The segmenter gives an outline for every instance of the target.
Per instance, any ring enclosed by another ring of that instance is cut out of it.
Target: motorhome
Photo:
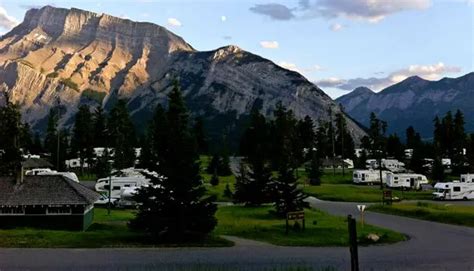
[[[474,174],[469,174],[470,173],[466,174],[462,174],[460,177],[460,182],[463,183],[474,183]]]
[[[437,200],[467,200],[474,199],[474,183],[464,183],[457,181],[453,181],[455,182],[437,183],[435,186],[435,192],[433,192],[433,198]]]
[[[74,172],[60,172],[46,168],[34,168],[36,169],[27,170],[25,173],[25,175],[49,175],[47,176],[56,175],[60,175],[65,177],[75,182],[79,183],[79,180],[77,176]]]
[[[401,174],[396,174],[392,173],[387,175],[386,184],[388,187],[392,188],[413,189],[420,190],[424,184],[428,184],[428,180],[427,180],[426,176],[419,174],[413,174],[409,173]]]
[[[370,185],[376,183],[380,183],[380,171],[378,170],[354,170],[353,175],[353,182],[357,184],[368,184]],[[386,181],[388,171],[382,171],[382,178],[385,183]]]
[[[382,159],[381,162],[382,168],[388,170],[392,172],[401,172],[405,171],[405,164],[395,159]],[[366,162],[366,167],[369,169],[377,169],[379,168],[379,164],[377,160],[375,159],[368,159]]]
[[[137,203],[133,198],[136,194],[138,191],[139,187],[126,187],[120,190],[120,197],[117,202],[117,206],[121,208],[128,208],[133,207],[137,205]]]
[[[102,178],[97,180],[95,187],[96,191],[100,193],[104,193],[108,194],[109,189],[111,189],[111,197],[114,198],[119,199],[120,197],[121,190],[125,188],[140,187],[146,185],[148,185],[150,180],[143,176],[135,176],[125,177],[111,176],[110,179],[112,186],[111,188],[109,186],[109,178]]]

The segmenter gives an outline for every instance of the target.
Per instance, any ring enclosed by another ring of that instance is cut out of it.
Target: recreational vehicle
[[[125,187],[127,188],[123,188],[120,192],[120,197],[118,201],[117,202],[117,206],[121,208],[128,208],[136,206],[137,203],[136,202],[133,198],[136,194],[138,191],[139,187]]]
[[[38,168],[34,169],[28,170],[25,172],[25,175],[29,176],[34,175],[45,175],[49,176],[54,175],[60,175],[65,177],[75,182],[79,183],[79,180],[77,176],[74,172],[60,172],[46,168]]]
[[[368,184],[370,185],[376,183],[380,183],[380,171],[378,170],[354,170],[353,175],[353,182],[357,184]],[[384,183],[386,180],[388,171],[382,171],[382,176]]]
[[[383,159],[381,160],[382,168],[388,170],[392,172],[401,172],[405,171],[405,167],[404,169],[405,164],[395,159]],[[369,169],[377,169],[379,168],[379,164],[377,160],[375,159],[368,159],[366,162],[366,167]]]
[[[143,176],[139,176],[123,177],[112,176],[110,179],[112,184],[111,191],[111,197],[114,198],[119,199],[120,197],[121,190],[125,188],[140,187],[149,184],[149,179]],[[95,187],[96,191],[100,193],[109,193],[109,178],[102,178],[97,180]]]
[[[423,184],[428,184],[428,180],[427,180],[426,176],[419,174],[408,174],[410,173],[402,174],[394,174],[392,173],[387,175],[387,178],[386,185],[391,188],[414,189],[419,190],[421,189]]]
[[[465,200],[474,199],[474,183],[463,183],[456,181],[455,182],[439,183],[435,184],[435,191],[433,194],[434,199],[441,200]]]
[[[474,183],[474,174],[462,174],[460,177],[461,184],[462,183]]]

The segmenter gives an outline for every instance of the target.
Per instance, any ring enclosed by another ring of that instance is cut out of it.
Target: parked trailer
[[[397,174],[391,173],[393,174],[388,174],[387,177],[386,185],[391,188],[414,189],[419,190],[421,189],[423,184],[428,184],[428,180],[427,180],[426,176],[425,176],[421,174],[412,174],[408,173],[402,174]]]
[[[121,190],[125,188],[140,187],[149,184],[149,180],[143,176],[121,177],[112,176],[111,179],[112,186],[111,189],[111,198],[119,199],[120,197]],[[109,190],[109,178],[102,178],[97,180],[95,187],[96,191],[100,193],[104,193],[108,194]]]
[[[370,185],[376,183],[380,183],[380,171],[378,170],[354,170],[353,175],[353,182],[357,184],[368,184]],[[386,171],[382,171],[382,174],[383,182],[386,182],[387,174],[390,172]]]
[[[462,174],[460,177],[460,181],[463,183],[474,183],[474,174],[469,173],[467,174]]]
[[[36,176],[41,175],[45,176],[60,175],[65,177],[75,182],[79,183],[79,180],[77,176],[74,172],[60,172],[46,168],[34,168],[36,169],[27,170],[25,173],[25,175],[30,176]]]
[[[455,182],[437,183],[434,188],[435,188],[435,192],[433,194],[434,199],[439,200],[467,200],[474,199],[474,183],[463,183],[456,181]]]

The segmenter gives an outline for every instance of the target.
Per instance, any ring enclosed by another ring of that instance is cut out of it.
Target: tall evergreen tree
[[[92,115],[88,106],[86,105],[81,105],[75,117],[75,121],[71,141],[72,153],[79,156],[81,163],[81,170],[82,172],[85,163],[92,164],[93,160],[93,132],[92,134],[93,128]]]
[[[166,118],[167,125],[160,127],[161,134],[153,139],[162,141],[157,153],[159,163],[151,170],[155,170],[164,177],[162,178],[150,176],[152,185],[140,189],[136,199],[139,204],[139,208],[136,218],[132,220],[130,225],[134,228],[144,230],[151,233],[155,236],[175,240],[205,235],[213,230],[217,222],[214,216],[217,209],[212,202],[213,198],[204,196],[206,191],[202,183],[202,179],[200,175],[199,155],[195,138],[191,130],[188,114],[177,80],[172,90],[168,96],[169,101],[167,113],[161,116]]]
[[[432,177],[433,181],[438,182],[443,182],[445,179],[445,174],[444,167],[440,158],[436,158],[434,161],[432,169]]]
[[[0,108],[0,149],[4,149],[0,154],[0,175],[5,176],[14,176],[18,179],[21,173],[21,164],[22,158],[20,148],[20,138],[23,127],[21,120],[21,114],[18,105],[12,103],[7,95],[5,94],[6,105]]]
[[[310,163],[306,170],[308,176],[309,182],[312,185],[320,185],[321,183],[321,177],[323,173],[321,167],[320,159],[317,149],[316,151],[310,151],[311,157]]]
[[[280,168],[278,172],[278,177],[272,184],[272,195],[274,200],[274,204],[276,209],[276,213],[281,216],[285,216],[289,212],[298,211],[303,209],[307,204],[303,201],[306,197],[298,187],[297,180],[295,174],[295,168],[293,167],[289,157],[281,159],[279,164]],[[284,144],[284,149],[290,149],[290,140],[285,140]]]
[[[135,132],[134,127],[131,121],[125,100],[119,100],[115,105],[110,112],[108,121],[107,122],[111,145],[114,150],[114,166],[117,170],[134,166],[135,162],[135,152],[134,147],[136,143]]]
[[[101,106],[97,106],[92,116],[93,133],[93,138],[92,142],[93,147],[109,147],[108,139],[107,122],[106,124],[107,118],[107,117],[102,107]]]
[[[202,117],[197,117],[194,122],[193,131],[197,141],[199,154],[207,154],[208,152],[209,145],[208,144],[208,140],[205,131],[204,126],[204,122]]]
[[[370,126],[369,130],[370,148],[369,147],[371,157],[372,157],[378,160],[379,167],[380,173],[380,179],[383,180],[382,172],[381,159],[385,156],[386,152],[386,140],[385,135],[387,127],[387,123],[377,118],[373,111],[370,116]],[[380,189],[383,189],[383,182],[380,182]]]
[[[57,170],[65,170],[65,161],[67,152],[68,144],[68,135],[66,134],[67,130],[60,130],[58,125],[59,119],[61,115],[61,110],[62,108],[59,104],[58,106],[51,108],[48,117],[47,129],[44,143],[44,147],[46,151],[50,154],[50,160],[51,164],[55,165]]]
[[[386,147],[387,153],[388,156],[393,157],[398,160],[403,160],[404,156],[404,147],[400,140],[400,139],[396,133],[388,136],[386,143]]]

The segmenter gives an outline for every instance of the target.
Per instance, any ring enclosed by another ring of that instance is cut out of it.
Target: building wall
[[[80,231],[85,230],[92,224],[94,213],[93,207],[84,214],[83,211],[79,214],[75,214],[65,215],[61,214],[55,215],[45,215],[45,212],[41,212],[41,208],[35,208],[35,214],[27,211],[25,215],[0,215],[0,228],[8,228],[29,227],[46,229],[67,230],[76,230]],[[84,210],[83,206],[81,210]]]

